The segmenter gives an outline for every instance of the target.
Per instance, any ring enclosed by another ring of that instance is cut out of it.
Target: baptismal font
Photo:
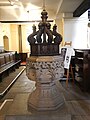
[[[33,33],[28,36],[28,38],[27,38],[30,45],[30,55],[28,59],[27,58],[26,70],[26,74],[29,79],[36,82],[36,89],[31,93],[30,94],[28,100],[28,110],[30,110],[32,108],[36,110],[55,110],[59,108],[64,104],[64,100],[62,94],[58,88],[55,82],[60,80],[64,73],[63,61],[63,57],[59,54],[59,46],[62,40],[62,36],[57,32],[57,27],[56,23],[53,27],[53,30],[51,30],[51,25],[47,20],[48,16],[47,15],[46,9],[41,12],[41,17],[42,21],[38,24],[38,30],[36,30],[36,26],[34,24],[33,27]]]

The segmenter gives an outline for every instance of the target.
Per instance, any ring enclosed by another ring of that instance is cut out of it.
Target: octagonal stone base
[[[40,56],[42,57],[31,56],[27,59],[26,72],[27,75],[30,80],[36,81],[36,87],[35,91],[30,94],[28,100],[28,109],[29,111],[32,107],[33,108],[37,110],[55,110],[57,109],[64,104],[64,101],[63,96],[59,89],[57,87],[55,83],[56,80],[61,80],[59,79],[63,76],[64,72],[63,63],[63,58],[59,55],[57,56]]]

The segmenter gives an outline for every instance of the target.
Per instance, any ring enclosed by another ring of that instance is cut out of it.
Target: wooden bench
[[[10,72],[15,71],[16,68],[19,68],[21,60],[20,59],[16,59],[16,54],[13,50],[13,52],[4,52],[0,53],[0,83],[2,81],[3,77],[7,76],[7,74],[8,76]]]

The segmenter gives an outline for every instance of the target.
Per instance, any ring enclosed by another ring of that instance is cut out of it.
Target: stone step
[[[5,117],[5,120],[71,120],[71,115],[60,115],[62,116],[58,115],[54,115],[56,114],[51,115],[47,114],[49,115],[17,115],[19,116],[13,115],[9,115]]]

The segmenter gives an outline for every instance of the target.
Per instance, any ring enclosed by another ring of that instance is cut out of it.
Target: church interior
[[[0,120],[90,120],[90,59],[90,1],[88,0],[37,0],[0,0]]]

